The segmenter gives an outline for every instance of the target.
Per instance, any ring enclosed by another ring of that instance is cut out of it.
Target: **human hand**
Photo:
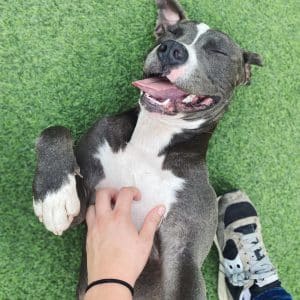
[[[140,232],[138,232],[131,219],[131,208],[132,200],[140,200],[140,192],[135,188],[132,187],[128,188],[123,188],[119,191],[111,189],[102,189],[97,192],[95,205],[89,206],[86,218],[88,228],[86,248],[87,254],[88,283],[101,279],[110,278],[114,278],[123,280],[134,286],[137,279],[144,268],[148,259],[153,243],[154,234],[161,219],[165,212],[165,206],[158,206],[152,209],[146,217]],[[112,201],[116,202],[112,209]]]

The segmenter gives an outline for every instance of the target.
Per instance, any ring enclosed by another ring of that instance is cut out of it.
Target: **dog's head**
[[[195,119],[200,118],[210,120],[216,120],[222,115],[229,103],[230,98],[235,87],[242,84],[249,84],[251,75],[251,64],[262,66],[260,55],[242,49],[225,34],[217,30],[211,29],[206,24],[186,19],[185,14],[179,3],[174,0],[157,0],[158,12],[158,18],[155,33],[157,40],[157,45],[148,55],[144,67],[145,79],[133,84],[142,90],[141,103],[147,110],[168,115],[174,115],[181,114],[184,119]]]

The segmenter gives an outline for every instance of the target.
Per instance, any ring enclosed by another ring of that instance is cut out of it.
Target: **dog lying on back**
[[[68,129],[61,127],[52,127],[43,131],[37,143],[37,167],[33,184],[34,202],[34,211],[46,228],[59,236],[71,226],[83,222],[87,206],[93,202],[95,190],[104,187],[111,187],[119,189],[125,186],[137,186],[142,194],[142,200],[133,203],[132,216],[135,225],[140,228],[147,212],[155,205],[163,203],[167,209],[166,217],[157,231],[153,253],[136,285],[135,299],[205,299],[205,286],[200,269],[212,245],[217,225],[217,210],[216,195],[208,180],[208,174],[205,160],[209,140],[218,122],[226,110],[235,87],[250,83],[250,64],[261,65],[261,59],[257,54],[243,50],[225,34],[212,28],[202,22],[189,21],[179,3],[173,0],[157,0],[158,12],[158,19],[155,31],[157,40],[154,49],[149,53],[144,66],[145,79],[132,83],[142,91],[138,106],[127,112],[97,121],[80,140],[74,152],[72,139]],[[86,259],[84,252],[81,274],[77,292],[79,298],[83,298],[87,284]]]

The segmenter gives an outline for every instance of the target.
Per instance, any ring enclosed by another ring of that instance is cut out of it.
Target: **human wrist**
[[[136,280],[127,279],[126,276],[116,275],[103,275],[101,276],[89,277],[88,280],[88,285],[89,285],[94,282],[101,280],[110,279],[114,279],[123,281],[127,283],[133,288],[134,288]]]
[[[95,285],[86,292],[84,300],[104,299],[109,300],[121,299],[126,300],[131,300],[133,297],[130,290],[125,286],[120,284],[114,283],[107,283],[103,284]]]
[[[109,278],[121,280],[126,282],[132,286],[133,288],[137,279],[137,276],[134,276],[123,270],[118,271],[108,270],[107,271],[103,269],[100,272],[97,270],[89,272],[88,273],[88,284],[90,284],[95,281],[105,279],[109,279]]]

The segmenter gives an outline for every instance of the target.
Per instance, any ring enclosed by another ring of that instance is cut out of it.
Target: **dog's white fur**
[[[46,228],[50,231],[57,235],[62,235],[63,231],[64,231],[69,227],[72,222],[74,217],[78,215],[80,211],[80,201],[77,195],[75,176],[70,174],[68,178],[58,190],[53,192],[48,192],[44,200],[36,199],[33,200],[33,205],[35,214],[37,215],[41,222],[43,222]]]
[[[166,155],[159,155],[160,151],[169,144],[174,134],[180,133],[185,129],[192,129],[197,128],[206,121],[205,120],[187,121],[183,120],[179,115],[173,117],[149,112],[142,108],[137,124],[131,139],[124,150],[113,152],[113,151],[106,140],[104,144],[100,145],[95,157],[100,160],[104,170],[105,178],[100,181],[97,188],[110,187],[119,189],[125,186],[136,186],[141,191],[142,199],[133,203],[132,212],[133,221],[137,228],[140,229],[147,214],[153,207],[160,204],[164,204],[167,209],[166,214],[176,199],[176,192],[182,189],[184,185],[184,179],[177,177],[169,170],[163,169],[163,162]]]
[[[197,25],[197,31],[198,31],[197,35],[194,40],[191,44],[191,46],[194,46],[200,37],[202,35],[210,29],[210,28],[207,24],[203,23],[201,23]]]

